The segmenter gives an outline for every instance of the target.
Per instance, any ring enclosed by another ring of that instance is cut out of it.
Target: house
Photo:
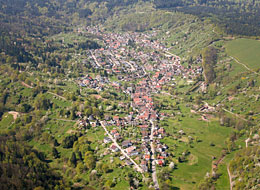
[[[161,166],[165,165],[164,164],[164,160],[156,160],[156,163]]]
[[[130,146],[132,147],[129,147],[125,149],[127,153],[129,153],[135,150],[137,148],[134,146]]]
[[[105,120],[107,121],[111,120],[111,117],[109,115],[105,115]]]
[[[151,155],[147,154],[145,155],[144,156],[144,157],[146,161],[150,160],[150,156]]]
[[[129,154],[129,156],[136,156],[140,153],[137,151],[131,151]]]
[[[158,131],[159,133],[164,134],[165,134],[165,132],[164,128],[160,128]]]
[[[166,152],[162,152],[161,154],[164,158],[168,157],[168,153]]]
[[[126,140],[122,142],[122,147],[126,148],[130,146],[132,146],[132,144],[130,140]]]
[[[147,131],[141,131],[142,135],[142,137],[148,137],[149,136],[149,132]]]
[[[110,147],[110,150],[113,152],[118,152],[119,150],[119,148],[114,144],[113,143]]]
[[[116,135],[114,134],[118,133],[116,129],[113,129],[111,132],[112,135]]]
[[[105,137],[104,140],[105,145],[106,144],[112,142],[112,141],[109,137]]]
[[[113,119],[114,121],[118,121],[120,119],[119,116],[114,116]]]
[[[146,172],[148,171],[147,162],[148,161],[142,160],[141,163],[141,167],[145,173]]]
[[[125,164],[129,166],[129,165],[133,165],[133,163],[131,161],[127,160],[126,160]]]
[[[114,138],[117,140],[121,138],[120,134],[119,133],[115,133],[117,134],[114,134]]]

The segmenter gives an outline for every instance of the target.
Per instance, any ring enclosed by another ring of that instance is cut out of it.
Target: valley
[[[260,77],[259,36],[253,35],[257,30],[248,30],[248,36],[235,34],[241,30],[235,27],[232,33],[227,33],[232,24],[224,19],[226,31],[218,24],[219,15],[208,17],[191,14],[196,8],[200,10],[204,6],[211,7],[214,2],[198,2],[200,6],[194,6],[195,2],[174,4],[165,10],[163,2],[137,1],[112,2],[100,1],[63,1],[44,2],[22,0],[19,5],[24,8],[18,9],[7,2],[2,2],[0,22],[5,24],[1,29],[0,48],[0,179],[1,189],[84,189],[88,190],[101,189],[138,189],[142,190],[193,189],[257,189],[259,185],[259,167]],[[254,9],[249,1],[248,9],[257,10],[258,5]],[[238,8],[235,3],[232,12]]]

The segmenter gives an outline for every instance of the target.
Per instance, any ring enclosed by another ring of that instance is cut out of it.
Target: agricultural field
[[[235,58],[242,63],[246,65],[251,69],[256,70],[260,68],[260,54],[259,56],[260,48],[260,41],[251,39],[239,38],[240,39],[236,39],[229,42],[225,45],[226,51],[228,55],[233,57]]]

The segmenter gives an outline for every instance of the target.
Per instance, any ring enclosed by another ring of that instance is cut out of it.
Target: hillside
[[[43,35],[50,32],[59,32],[65,29],[68,23],[75,25],[80,24],[96,24],[100,22],[105,22],[107,18],[113,15],[120,9],[125,11],[139,3],[147,3],[152,5],[152,7],[160,10],[163,9],[191,14],[197,16],[201,19],[209,19],[223,31],[221,32],[233,35],[254,36],[259,36],[260,32],[258,19],[260,14],[260,4],[259,0],[242,1],[232,0],[228,1],[204,0],[195,1],[193,0],[162,0],[157,0],[153,1],[147,0],[140,1],[134,0],[127,1],[115,0],[111,1],[105,0],[77,1],[78,0],[64,1],[57,0],[53,1],[44,1],[21,0],[16,3],[12,1],[8,1],[0,0],[1,9],[1,15],[0,20],[1,24],[7,28],[17,31],[19,30],[29,32],[33,32],[34,34]],[[32,25],[35,27],[30,27]]]

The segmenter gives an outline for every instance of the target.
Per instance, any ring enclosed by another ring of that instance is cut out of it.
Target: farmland
[[[258,40],[248,39],[240,38],[231,41],[226,44],[226,50],[228,55],[233,57],[239,60],[240,62],[245,64],[250,68],[254,70],[256,70],[260,68],[260,58],[259,54],[260,50],[260,41]]]

